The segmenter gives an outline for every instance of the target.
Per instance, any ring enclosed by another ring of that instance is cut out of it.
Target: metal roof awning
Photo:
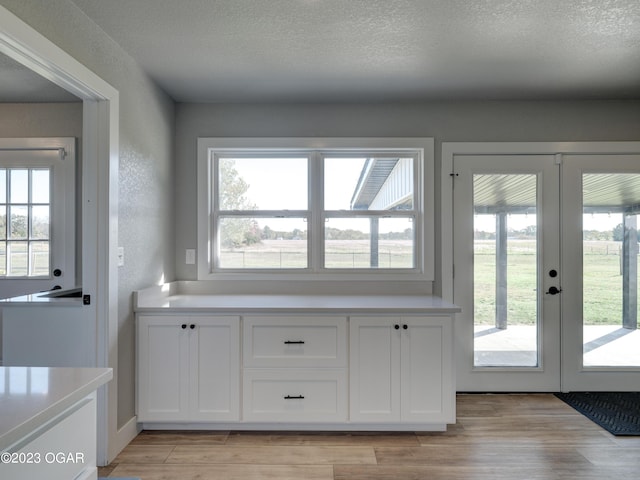
[[[513,213],[525,213],[536,209],[536,189],[537,179],[535,174],[476,174],[473,179],[474,205],[474,213],[479,214],[491,214],[500,212]],[[583,208],[585,213],[633,213],[640,212],[640,175],[636,174],[618,173],[605,174],[601,173],[588,173],[583,175]]]
[[[364,164],[350,203],[351,210],[385,210],[411,208],[413,201],[413,167],[411,158],[368,158]]]

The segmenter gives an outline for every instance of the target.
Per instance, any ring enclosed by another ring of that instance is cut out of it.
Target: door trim
[[[91,295],[91,306],[86,307],[88,317],[96,322],[96,366],[113,368],[114,380],[98,390],[98,465],[107,465],[135,434],[135,421],[132,428],[117,428],[117,398],[118,278],[117,265],[119,128],[119,91],[3,6],[0,6],[0,52],[75,95],[83,101],[82,167],[82,281],[83,291]]]

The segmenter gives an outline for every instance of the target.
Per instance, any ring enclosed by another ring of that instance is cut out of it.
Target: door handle
[[[551,286],[547,292],[545,292],[545,294],[550,295],[554,295],[558,294],[562,291],[561,287],[560,289],[554,286]]]

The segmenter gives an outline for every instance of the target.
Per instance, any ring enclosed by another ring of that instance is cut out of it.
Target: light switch
[[[124,247],[118,247],[117,251],[118,257],[118,267],[124,266]]]
[[[186,249],[185,262],[186,264],[190,264],[191,265],[196,263],[196,250],[194,249]]]

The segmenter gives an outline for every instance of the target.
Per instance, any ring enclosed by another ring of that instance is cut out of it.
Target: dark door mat
[[[582,414],[614,435],[621,436],[625,435],[632,436],[640,435],[640,392],[573,392],[569,393],[555,393],[556,396]]]

